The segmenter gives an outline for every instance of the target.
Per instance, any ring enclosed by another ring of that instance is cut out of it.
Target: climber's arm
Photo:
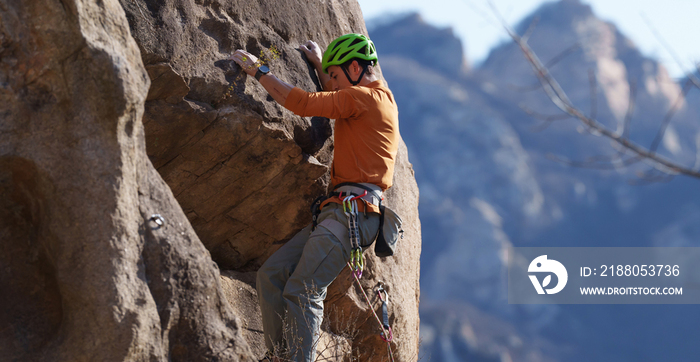
[[[329,86],[330,76],[323,72],[322,61],[322,53],[318,45],[313,41],[309,40],[298,48],[303,51],[309,63],[313,65],[315,69],[320,83],[324,90],[328,91],[331,90]]]
[[[268,73],[259,79],[260,83],[273,98],[276,102],[300,116],[316,116],[336,119],[351,117],[364,108],[357,106],[354,96],[348,92],[341,91],[308,93],[289,84]],[[230,58],[240,65],[248,75],[255,76],[259,66],[258,59],[250,53],[239,49]],[[311,54],[310,61],[320,64],[317,60],[318,56]],[[318,68],[319,73],[329,77]]]
[[[290,92],[294,87],[287,83],[268,73],[260,78],[259,82],[273,98],[278,103],[283,107]],[[258,69],[258,59],[253,55],[243,50],[238,49],[230,58],[240,65],[247,74],[254,77]]]
[[[284,106],[287,98],[290,92],[294,87],[271,74],[268,74],[261,77],[259,81],[260,83],[273,98],[277,102],[281,105]]]

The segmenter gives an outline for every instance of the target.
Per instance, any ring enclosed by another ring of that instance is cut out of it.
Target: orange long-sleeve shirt
[[[398,110],[393,95],[390,90],[382,85],[379,80],[364,86],[355,86],[337,91],[309,93],[294,87],[285,101],[284,107],[301,116],[317,116],[335,119],[334,142],[334,158],[331,171],[331,181],[334,186],[344,182],[369,183],[375,184],[385,190],[392,186],[392,181],[399,140]]]

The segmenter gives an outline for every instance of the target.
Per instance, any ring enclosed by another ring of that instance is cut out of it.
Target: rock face
[[[3,1],[0,26],[1,51],[0,158],[0,237],[2,241],[0,284],[0,354],[4,360],[49,361],[170,361],[252,360],[250,351],[242,336],[238,320],[223,295],[218,270],[171,193],[146,156],[142,122],[143,106],[150,82],[120,3],[112,0],[99,1]],[[151,217],[159,213],[165,224],[159,227]]]
[[[256,55],[263,53],[274,75],[309,92],[317,89],[312,72],[297,49],[301,42],[311,38],[324,45],[339,34],[365,29],[359,6],[352,1],[306,4],[295,2],[208,1],[204,3],[182,0],[159,2],[123,0],[123,5],[146,66],[153,81],[144,116],[148,154],[156,168],[170,186],[199,236],[222,268],[255,270],[274,250],[266,247],[289,238],[309,220],[308,203],[328,188],[327,167],[330,161],[332,146],[332,128],[326,119],[308,119],[297,117],[273,101],[255,80],[249,79],[234,62],[225,59],[236,49],[244,48]],[[311,19],[302,14],[315,14]]]
[[[221,268],[241,272],[255,271],[275,250],[311,220],[309,207],[314,197],[327,192],[332,151],[332,120],[297,117],[273,101],[255,80],[245,75],[236,64],[225,59],[236,49],[243,48],[262,57],[278,78],[308,91],[320,90],[312,68],[307,64],[297,46],[311,38],[324,48],[333,38],[348,32],[366,33],[359,5],[351,0],[306,3],[294,1],[204,1],[170,0],[166,1],[122,0],[122,4],[152,83],[145,106],[144,123],[148,155],[155,167],[169,185],[195,231]],[[418,192],[406,148],[402,145],[397,162],[393,186],[387,194],[388,205],[400,211],[407,235],[397,256],[381,259],[368,250],[368,271],[362,285],[371,292],[381,279],[391,294],[390,316],[395,338],[392,346],[397,360],[413,360],[417,356],[418,336],[419,261],[421,236],[417,209]],[[379,337],[380,330],[348,274],[341,274],[328,291],[326,318],[329,332],[341,336],[350,326],[355,337],[341,342],[364,360],[386,357],[386,345]],[[235,272],[224,280],[233,305],[239,303],[239,297],[255,301],[254,290],[236,282]],[[258,327],[247,327],[246,336],[259,354],[263,352]],[[246,315],[247,326],[258,325],[257,316]],[[234,288],[244,288],[252,293],[234,293]],[[380,307],[374,293],[374,308]]]
[[[0,101],[0,267],[0,355],[9,360],[46,361],[255,361],[263,351],[257,300],[250,276],[268,256],[311,219],[308,210],[312,198],[327,191],[332,150],[332,120],[296,117],[277,104],[225,57],[237,47],[262,54],[277,76],[310,91],[319,88],[312,71],[296,49],[303,40],[313,39],[324,45],[343,32],[366,32],[358,4],[353,1],[319,3],[144,1],[39,1],[0,1]],[[361,281],[372,297],[372,308],[380,308],[374,289],[381,279],[391,296],[390,319],[395,336],[391,346],[397,360],[414,360],[418,352],[418,324],[420,229],[417,209],[418,191],[406,148],[402,143],[387,204],[401,213],[406,236],[396,256],[380,259],[367,251],[367,276]],[[379,336],[380,330],[348,273],[343,273],[329,289],[322,356],[332,360],[348,359],[351,354],[361,360],[386,359],[386,346]],[[235,311],[247,313],[242,323]],[[229,269],[222,278],[217,267]]]

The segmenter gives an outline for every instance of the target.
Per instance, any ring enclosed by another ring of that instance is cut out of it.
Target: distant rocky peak
[[[617,58],[629,65],[640,65],[650,60],[642,55],[637,47],[632,41],[619,31],[616,25],[597,16],[589,5],[578,0],[561,0],[561,1],[545,3],[531,14],[518,23],[515,28],[517,33],[521,35],[527,33],[529,28],[532,34],[530,43],[538,54],[542,56],[540,48],[563,51],[565,48],[576,44],[580,45],[586,60],[593,61],[603,58],[613,59]]]
[[[516,32],[521,35],[530,33],[529,44],[538,56],[548,67],[560,83],[567,89],[589,84],[588,70],[594,70],[598,89],[604,99],[607,110],[598,113],[599,117],[611,119],[609,124],[617,123],[620,128],[629,108],[629,98],[634,86],[637,94],[636,114],[653,115],[652,119],[659,119],[660,110],[666,110],[679,92],[679,87],[668,75],[664,67],[655,60],[644,56],[629,38],[622,34],[615,25],[598,17],[589,4],[577,0],[563,0],[545,3],[515,26]],[[532,72],[530,65],[525,62],[520,50],[514,43],[505,43],[492,51],[477,71],[480,77],[495,85],[527,84],[531,82]],[[590,104],[589,91],[570,95],[575,104]],[[510,95],[522,102],[523,93]]]
[[[428,64],[433,69],[450,76],[466,73],[470,70],[465,58],[461,40],[455,36],[452,28],[439,28],[427,23],[418,13],[410,13],[399,16],[396,15],[378,19],[374,21],[374,26],[369,29],[370,36],[376,45],[380,64],[383,56],[390,55],[411,59],[421,64]]]
[[[594,16],[593,11],[590,5],[585,4],[578,0],[563,0],[559,1],[545,3],[536,10],[530,15],[521,21],[516,28],[516,31],[521,34],[525,33],[536,18],[539,23],[545,23],[558,28],[565,29],[569,28],[574,24],[578,22]]]

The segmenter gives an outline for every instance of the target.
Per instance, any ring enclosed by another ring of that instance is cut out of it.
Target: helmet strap
[[[350,83],[354,86],[358,85],[362,79],[368,67],[369,66],[365,65],[357,80],[355,81],[352,80],[346,68],[345,67],[341,67],[346,76],[346,77]]]

